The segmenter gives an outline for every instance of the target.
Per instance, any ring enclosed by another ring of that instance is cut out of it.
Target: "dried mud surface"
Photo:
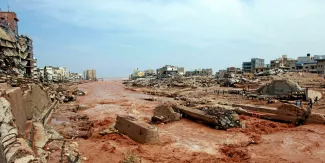
[[[145,145],[137,143],[125,136],[118,134],[110,134],[102,136],[98,133],[114,124],[117,114],[127,114],[135,116],[144,121],[149,122],[155,107],[162,101],[167,101],[171,99],[160,97],[158,101],[152,101],[144,100],[151,97],[151,96],[124,89],[121,81],[106,81],[102,82],[96,82],[79,85],[79,89],[86,91],[86,96],[79,97],[77,102],[82,105],[87,105],[91,108],[79,112],[88,116],[89,120],[93,122],[94,128],[92,136],[87,139],[79,138],[73,141],[78,142],[80,152],[87,158],[87,162],[105,163],[110,162],[121,162],[127,154],[131,152],[140,157],[142,162],[227,162],[325,162],[325,125],[309,125],[298,127],[288,124],[273,122],[246,116],[241,116],[241,120],[245,121],[246,127],[242,129],[237,128],[226,131],[221,131],[210,128],[202,124],[185,119],[173,123],[156,125],[160,133],[161,144],[151,145]],[[214,98],[219,98],[216,94]],[[227,99],[227,95],[223,98]],[[229,98],[237,98],[233,96]]]

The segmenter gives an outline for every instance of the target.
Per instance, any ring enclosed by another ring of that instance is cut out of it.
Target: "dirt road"
[[[88,105],[92,107],[81,112],[89,116],[90,120],[94,122],[94,131],[92,136],[88,139],[77,139],[80,150],[88,160],[87,162],[101,163],[114,162],[120,162],[128,155],[133,154],[139,156],[142,162],[325,162],[325,126],[321,125],[317,126],[311,125],[299,127],[294,127],[289,124],[284,124],[242,116],[242,120],[246,123],[247,128],[243,129],[234,129],[227,131],[221,131],[210,128],[202,124],[185,119],[178,122],[162,125],[155,125],[159,130],[160,138],[162,143],[155,145],[143,145],[137,143],[125,136],[117,134],[111,134],[100,137],[99,132],[107,128],[114,123],[117,114],[129,114],[149,123],[154,108],[160,103],[156,101],[147,101],[143,99],[151,97],[150,96],[125,90],[120,81],[107,81],[103,82],[96,82],[79,85],[80,89],[86,92],[86,96],[78,97],[78,103],[82,105]]]

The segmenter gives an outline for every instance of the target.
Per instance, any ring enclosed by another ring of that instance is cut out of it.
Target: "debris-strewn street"
[[[0,2],[0,163],[161,163],[260,162],[264,163],[301,162],[312,163],[325,162],[325,57],[322,43],[324,38],[322,21],[325,15],[325,1],[257,1],[248,2],[241,0],[226,1],[222,0],[199,1],[187,0],[137,0],[101,1],[73,0],[68,2],[61,0],[49,1],[21,0]]]
[[[79,85],[80,89],[86,92],[86,96],[78,98],[79,105],[83,106],[87,106],[87,110],[79,110],[78,113],[87,115],[93,123],[94,127],[92,135],[88,139],[78,138],[74,140],[79,144],[79,151],[86,157],[89,162],[118,162],[128,157],[132,157],[140,159],[144,162],[227,162],[231,161],[252,162],[279,162],[283,161],[294,162],[298,162],[301,160],[308,160],[311,162],[318,162],[325,161],[323,156],[325,140],[325,125],[306,125],[298,127],[292,124],[286,123],[281,123],[265,120],[244,115],[240,115],[240,120],[245,124],[246,128],[235,128],[227,130],[218,130],[186,118],[171,123],[154,125],[158,130],[161,142],[156,144],[141,144],[134,141],[126,136],[115,132],[113,129],[117,114],[122,115],[130,115],[139,119],[145,122],[150,123],[155,107],[164,102],[170,101],[175,102],[171,98],[163,97],[156,97],[156,100],[145,100],[154,98],[152,96],[134,92],[124,89],[121,81],[109,81],[105,82],[98,82]],[[236,97],[240,99],[243,97]]]

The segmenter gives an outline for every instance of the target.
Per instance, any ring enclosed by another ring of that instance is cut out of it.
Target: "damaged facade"
[[[184,75],[185,73],[185,68],[181,67],[174,66],[170,65],[167,65],[163,67],[156,70],[157,74],[157,77],[160,78],[164,78],[173,76],[178,75]]]
[[[35,69],[36,60],[33,53],[33,42],[31,38],[27,36],[18,34],[18,22],[19,20],[14,12],[0,12],[0,63],[0,68],[3,74],[19,76],[23,76],[32,78],[34,73],[33,72]]]

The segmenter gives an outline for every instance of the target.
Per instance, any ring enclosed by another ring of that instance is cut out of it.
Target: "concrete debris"
[[[169,122],[179,121],[181,119],[182,115],[174,110],[173,106],[168,104],[164,104],[157,106],[154,111],[154,114],[151,121],[154,123],[171,123]]]
[[[116,121],[116,123],[115,127],[119,132],[128,136],[135,141],[136,141],[143,144],[144,143],[150,143],[148,144],[158,143],[160,142],[158,130],[157,128],[146,123],[139,121],[135,118],[134,117],[118,115]]]
[[[78,90],[75,90],[72,94],[76,96],[84,96],[85,94],[86,93],[82,91],[77,89]]]
[[[99,133],[99,134],[103,136],[106,135],[116,133],[118,133],[118,130],[116,130],[115,125],[115,123],[111,125],[110,124],[109,128],[104,130]]]
[[[183,117],[188,117],[192,119],[196,120],[211,126],[217,129],[224,130],[231,128],[238,127],[242,127],[244,126],[240,121],[238,114],[232,110],[230,110],[218,107],[207,107],[195,109],[188,108],[183,106],[178,105],[174,107],[176,108],[185,116]]]
[[[175,87],[185,88],[200,87],[208,87],[215,86],[218,84],[216,79],[212,77],[186,77],[178,76],[180,77],[167,78],[153,79],[149,79],[143,78],[145,79],[139,79],[126,81],[123,83],[127,86],[132,87],[156,87],[160,88]]]
[[[64,155],[65,157],[63,161],[64,163],[65,161],[69,163],[82,163],[83,161],[83,157],[79,151],[78,148],[79,144],[77,142],[73,142],[70,144],[66,144],[64,150]]]
[[[60,104],[57,109],[53,112],[52,117],[51,123],[58,132],[63,136],[68,139],[80,137],[78,138],[89,138],[92,134],[92,132],[93,122],[89,121],[89,119],[87,115],[85,115],[77,113],[78,105]]]
[[[290,80],[274,80],[269,84],[265,85],[258,89],[257,91],[259,94],[268,95],[287,95],[291,94],[295,92],[304,92],[304,90],[296,83]]]

